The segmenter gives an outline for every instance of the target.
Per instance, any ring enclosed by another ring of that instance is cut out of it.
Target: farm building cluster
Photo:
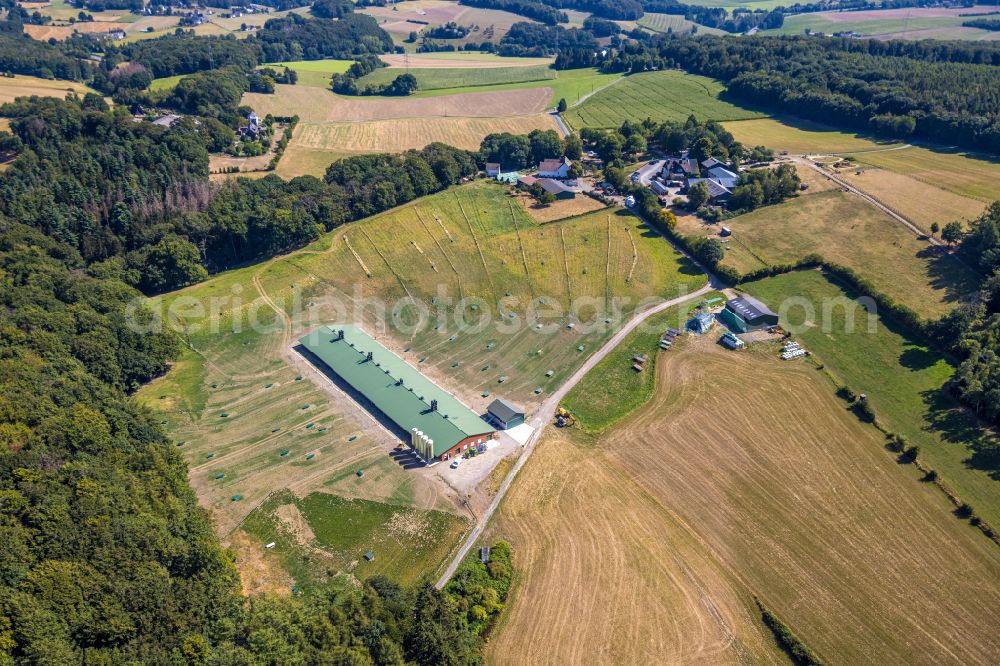
[[[688,192],[692,186],[703,182],[707,189],[710,203],[722,205],[726,203],[739,181],[739,175],[731,165],[714,158],[709,158],[700,162],[684,154],[683,156],[666,160],[659,173],[649,184],[655,194],[662,196],[667,194],[671,188],[680,188],[680,192]]]

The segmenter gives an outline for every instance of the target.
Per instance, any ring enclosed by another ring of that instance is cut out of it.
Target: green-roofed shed
[[[341,325],[334,327],[322,327],[298,342],[394,423],[409,434],[411,445],[423,458],[444,460],[493,438],[496,432],[480,416],[379,343],[357,326]]]

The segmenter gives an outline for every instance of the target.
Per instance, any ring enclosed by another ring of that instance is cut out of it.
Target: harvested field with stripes
[[[1000,646],[992,618],[1000,614],[1000,548],[951,513],[951,505],[932,484],[922,483],[912,466],[897,465],[877,430],[860,422],[834,394],[836,386],[806,361],[780,363],[768,347],[733,354],[715,344],[715,336],[704,336],[660,357],[656,397],[630,419],[597,440],[570,430],[549,433],[502,505],[500,522],[487,538],[508,538],[519,555],[523,576],[500,630],[490,641],[490,661],[503,664],[570,663],[784,663],[752,602],[755,594],[826,663],[919,663],[990,664]],[[720,410],[719,396],[740,395]]]
[[[303,122],[335,122],[381,120],[400,118],[469,117],[496,117],[534,114],[543,112],[551,94],[546,88],[528,88],[514,91],[494,92],[476,92],[430,98],[394,99],[390,104],[381,98],[347,97],[339,96],[330,91],[318,87],[277,85],[275,94],[246,93],[242,101],[262,114],[282,115],[298,114]]]
[[[409,149],[419,149],[433,142],[441,142],[464,149],[477,150],[483,138],[490,133],[509,132],[515,134],[526,134],[535,129],[554,130],[558,128],[549,114],[537,114],[500,117],[447,117],[405,118],[364,122],[324,123],[300,123],[279,164],[277,171],[279,175],[288,178],[300,175],[322,176],[327,166],[337,159],[354,154],[378,152],[402,152]]]

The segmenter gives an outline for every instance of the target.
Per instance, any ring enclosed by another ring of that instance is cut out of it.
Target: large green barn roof
[[[400,427],[409,432],[415,427],[434,441],[434,456],[440,455],[465,438],[495,432],[478,415],[407,363],[387,349],[358,327],[351,325],[339,325],[335,327],[323,327],[299,340],[302,345]],[[438,411],[430,411],[431,400],[437,400]],[[337,339],[338,330],[344,330],[343,340]],[[372,361],[367,360],[367,352],[372,352]]]

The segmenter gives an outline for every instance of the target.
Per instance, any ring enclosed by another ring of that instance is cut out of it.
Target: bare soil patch
[[[599,210],[605,207],[602,203],[586,195],[578,194],[574,199],[566,200],[559,200],[547,206],[538,206],[532,197],[525,195],[518,196],[517,200],[532,218],[539,223],[546,223]]]
[[[294,583],[290,575],[282,569],[275,556],[265,549],[263,544],[242,530],[238,530],[232,534],[230,545],[236,552],[236,566],[240,575],[244,596],[271,595],[289,596]]]

